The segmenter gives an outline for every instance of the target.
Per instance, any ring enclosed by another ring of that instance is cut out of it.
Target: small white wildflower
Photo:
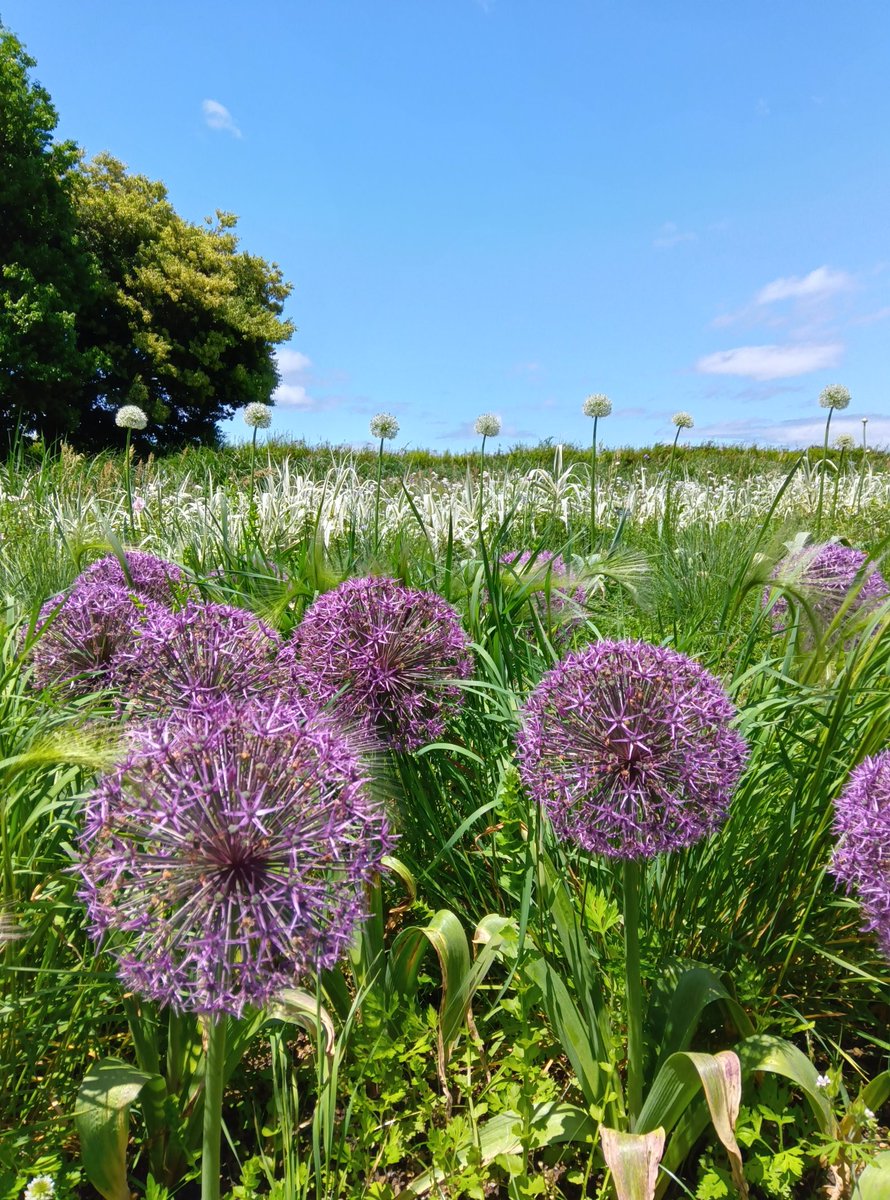
[[[399,431],[399,422],[393,415],[385,412],[381,412],[373,417],[370,423],[370,434],[376,439],[386,439],[390,440],[396,437]]]
[[[845,433],[841,433],[835,440],[835,448],[842,450],[849,450],[854,448],[856,443],[854,438],[851,434]]]
[[[24,1192],[24,1200],[48,1200],[55,1195],[55,1184],[53,1178],[47,1175],[40,1175],[30,1180]]]
[[[148,420],[146,414],[142,409],[135,405],[124,405],[117,410],[115,417],[115,423],[119,428],[141,430],[145,428]]]
[[[830,1085],[830,1078],[826,1075],[818,1074],[815,1083],[816,1087],[820,1089],[827,1089]]]
[[[612,411],[612,403],[606,395],[602,394],[592,394],[587,397],[583,405],[583,412],[585,416],[592,418],[601,418],[609,416]]]
[[[679,411],[674,414],[672,418],[672,422],[675,427],[685,429],[693,428],[694,424],[694,420],[690,413],[683,411]]]
[[[875,1113],[871,1109],[866,1106],[864,1109],[864,1114],[865,1120],[870,1122],[875,1120]]]
[[[851,399],[851,395],[848,389],[841,385],[836,384],[825,387],[820,394],[819,399],[820,407],[839,410],[847,408]]]
[[[251,402],[244,408],[243,418],[246,424],[251,428],[262,429],[268,428],[271,424],[272,418],[272,414],[270,406],[259,402]]]
[[[502,424],[501,419],[497,414],[491,413],[486,413],[479,416],[476,420],[474,426],[475,432],[479,435],[485,437],[495,437],[499,435],[501,430]]]

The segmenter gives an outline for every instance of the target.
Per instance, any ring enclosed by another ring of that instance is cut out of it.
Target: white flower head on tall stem
[[[117,427],[130,430],[144,430],[148,421],[146,413],[139,407],[135,405],[124,405],[117,410],[115,417],[115,423]]]
[[[243,418],[246,424],[250,427],[256,429],[266,429],[271,425],[272,417],[271,407],[260,402],[251,402],[244,408]]]
[[[838,410],[842,410],[848,407],[852,398],[849,390],[845,387],[835,383],[824,388],[820,394],[819,399],[820,407]]]
[[[480,437],[497,437],[501,430],[501,418],[495,413],[482,413],[482,415],[476,418],[476,422],[473,427]]]
[[[374,416],[370,423],[370,433],[375,439],[388,440],[394,439],[399,431],[399,423],[395,416],[389,413],[381,412]]]
[[[854,448],[856,443],[853,435],[846,433],[839,434],[835,440],[835,447],[840,450],[849,450]]]
[[[683,411],[678,411],[672,417],[672,424],[679,429],[691,429],[694,425],[694,420],[690,413]]]
[[[583,412],[585,416],[592,418],[603,418],[609,416],[612,411],[612,403],[606,395],[602,394],[591,394],[585,400],[583,406]]]

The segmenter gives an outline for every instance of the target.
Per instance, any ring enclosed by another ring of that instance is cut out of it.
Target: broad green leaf
[[[336,1038],[336,1031],[331,1016],[315,995],[303,989],[295,988],[285,988],[275,993],[267,1007],[267,1018],[282,1020],[301,1026],[314,1036],[317,1042],[321,1042],[325,1055],[329,1058],[333,1054]]]
[[[878,1111],[890,1096],[890,1071],[884,1071],[868,1083],[860,1092],[860,1098],[865,1106],[874,1112]]]
[[[604,1098],[600,1067],[594,1052],[595,1039],[558,972],[540,955],[533,954],[528,957],[522,967],[522,971],[540,990],[545,1011],[552,1028],[571,1064],[587,1103],[592,1106],[603,1106]]]
[[[874,1160],[868,1164],[857,1180],[852,1194],[855,1200],[890,1200],[890,1151],[885,1150],[877,1154]]]
[[[657,1180],[665,1142],[665,1131],[660,1127],[644,1134],[622,1132],[601,1125],[599,1130],[602,1152],[607,1166],[611,1172],[618,1200],[654,1200]]]
[[[750,1036],[754,1031],[751,1022],[744,1010],[732,996],[717,975],[705,967],[695,967],[685,971],[678,980],[670,1002],[661,1040],[661,1051],[655,1073],[671,1054],[688,1049],[697,1028],[704,1009],[711,1003],[720,1002],[727,1008],[741,1036]]]
[[[734,1048],[740,1059],[743,1078],[755,1072],[766,1071],[786,1077],[799,1087],[804,1094],[823,1133],[832,1137],[836,1128],[831,1108],[823,1090],[817,1086],[818,1072],[808,1058],[793,1044],[783,1039],[769,1035],[756,1035],[739,1042]]]
[[[105,1200],[129,1200],[130,1193],[127,1181],[126,1160],[129,1110],[147,1088],[153,1094],[150,1098],[153,1103],[163,1103],[164,1083],[160,1076],[149,1074],[116,1059],[105,1059],[92,1067],[85,1077],[78,1092],[74,1116],[81,1147],[81,1161],[88,1179]]]

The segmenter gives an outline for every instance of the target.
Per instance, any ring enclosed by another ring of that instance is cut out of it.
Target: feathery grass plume
[[[115,423],[117,427],[129,430],[142,430],[146,428],[148,419],[146,413],[139,407],[135,405],[124,405],[118,409],[115,415]]]
[[[84,570],[73,583],[75,588],[88,584],[99,583],[117,586],[136,593],[161,605],[169,606],[177,591],[185,587],[185,574],[179,566],[146,552],[128,549],[124,554],[126,571],[117,556],[108,556],[96,561]]]
[[[849,894],[858,897],[865,919],[864,929],[875,934],[882,954],[890,960],[890,751],[886,750],[865,760],[850,775],[847,785],[835,805],[834,831],[838,839],[830,869]]]
[[[243,409],[243,417],[245,424],[254,429],[265,429],[270,427],[272,419],[272,412],[270,406],[259,402],[251,402]]]
[[[150,624],[170,618],[170,612],[149,598],[138,596],[128,589],[100,579],[82,581],[66,596],[58,596],[47,602],[41,610],[35,627],[36,639],[28,651],[33,667],[33,680],[36,687],[63,686],[70,695],[87,695],[104,687],[117,686],[120,681],[119,672],[126,655],[136,647],[144,631]]]
[[[456,611],[435,593],[409,589],[389,578],[369,577],[348,580],[320,597],[309,607],[291,642],[286,645],[279,659],[294,681],[319,705],[332,705],[342,719],[359,724],[396,749],[409,752],[441,737],[463,703],[463,692],[451,681],[468,677],[472,670],[469,642]]]
[[[632,641],[602,641],[567,657],[546,674],[523,707],[523,728],[518,737],[520,774],[530,795],[546,811],[558,836],[593,852],[623,859],[647,857],[685,847],[716,831],[726,820],[731,796],[746,761],[746,744],[730,725],[736,710],[717,679],[693,660],[670,649]]]
[[[827,627],[846,604],[851,618],[865,615],[890,596],[890,588],[877,568],[864,551],[835,543],[825,543],[793,552],[780,561],[771,575],[776,582],[801,593],[821,625]],[[780,595],[771,603],[774,628],[781,631],[787,618],[789,605],[786,596]],[[763,597],[764,607],[772,600],[772,589],[766,588]]]
[[[141,629],[139,638],[126,647],[116,663],[116,678],[123,692],[141,708],[164,711],[224,699],[246,701],[277,693],[281,674],[276,661],[281,642],[278,634],[250,611],[226,605],[209,603],[190,603],[177,613],[155,612]]]
[[[111,934],[111,946],[124,986],[178,1011],[240,1015],[247,1004],[262,1005],[281,987],[292,986],[303,976],[334,965],[348,947],[364,909],[364,891],[392,844],[384,815],[370,797],[365,771],[345,738],[330,725],[286,704],[267,706],[199,705],[135,731],[128,758],[102,779],[86,804],[79,866],[92,934],[98,941]]]
[[[588,598],[584,588],[574,585],[569,575],[569,569],[561,555],[548,551],[533,552],[525,551],[509,553],[500,557],[501,564],[511,569],[521,583],[526,585],[540,581],[541,587],[532,592],[529,599],[545,626],[552,626],[552,639],[557,648],[567,646],[576,630],[584,625],[585,617],[583,610]]]

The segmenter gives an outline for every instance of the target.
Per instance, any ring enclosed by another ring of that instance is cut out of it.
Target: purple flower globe
[[[558,648],[567,646],[576,630],[584,624],[585,618],[582,611],[587,601],[587,591],[570,583],[570,572],[562,556],[548,551],[534,553],[525,551],[506,554],[500,558],[500,563],[511,571],[520,583],[539,582],[541,586],[530,594],[529,600],[545,626],[551,625],[552,640]]]
[[[633,641],[602,641],[566,657],[546,674],[523,707],[523,727],[518,737],[520,775],[530,795],[548,814],[557,836],[590,851],[621,859],[648,857],[685,847],[716,831],[726,821],[730,799],[746,760],[746,744],[730,725],[736,710],[716,678],[697,663],[674,650]]]
[[[102,581],[81,582],[68,596],[57,596],[47,602],[41,610],[35,628],[38,635],[29,652],[35,687],[63,686],[70,695],[86,695],[106,687],[118,686],[121,660],[137,644],[143,630],[151,623],[168,615],[162,607],[149,599],[141,598],[124,588]]]
[[[340,719],[364,728],[397,750],[410,751],[441,737],[462,704],[462,691],[451,681],[468,677],[473,669],[468,640],[456,611],[441,597],[433,593],[405,588],[393,579],[370,577],[351,579],[319,597],[306,612],[294,638],[282,653],[282,664],[296,685],[321,706],[333,705]]]
[[[834,829],[838,841],[831,865],[832,872],[849,893],[858,896],[866,920],[863,928],[875,933],[881,952],[890,960],[890,751],[886,751],[864,760],[851,774],[846,787],[836,803]]]
[[[176,613],[159,610],[117,660],[117,672],[122,690],[140,705],[150,709],[165,710],[223,699],[246,701],[278,692],[280,672],[275,664],[281,641],[276,632],[249,611],[224,605],[192,602]]]
[[[853,591],[847,612],[851,616],[865,615],[878,604],[890,596],[890,588],[874,564],[862,550],[833,543],[827,543],[797,551],[787,556],[777,565],[772,577],[800,591],[811,606],[821,625],[829,626]],[[781,629],[788,613],[788,601],[783,595],[774,600],[772,614],[775,628]],[[763,595],[764,606],[770,601],[771,591],[768,587]]]
[[[345,739],[324,720],[317,722],[288,705],[236,707],[222,703],[178,713],[134,733],[128,758],[102,780],[87,801],[79,867],[93,937],[108,939],[125,986],[175,1010],[240,1016],[246,1004],[261,1006],[278,990],[319,969],[333,966],[346,950],[364,911],[364,889],[393,843],[383,813],[370,797],[366,773]]]
[[[119,559],[114,556],[105,557],[93,563],[77,579],[74,586],[79,587],[91,583],[101,583],[110,584],[133,591],[162,605],[168,605],[185,586],[185,577],[181,568],[149,553],[135,550],[128,550],[123,554],[128,568],[126,574]]]

